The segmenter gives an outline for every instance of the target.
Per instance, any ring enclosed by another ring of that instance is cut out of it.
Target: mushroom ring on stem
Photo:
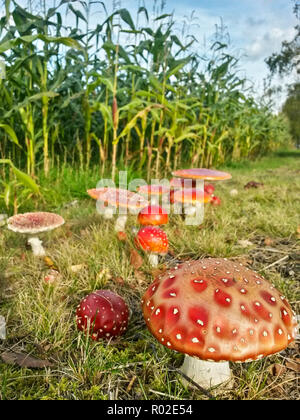
[[[42,233],[50,231],[55,229],[61,226],[65,223],[64,219],[60,216],[56,214],[47,212],[35,212],[31,213],[18,214],[8,219],[7,224],[8,229],[15,232],[30,235]],[[33,252],[34,256],[45,256],[46,254],[44,249],[42,245],[42,241],[37,237],[32,237],[28,239],[28,243],[31,245]]]
[[[110,219],[116,212],[119,208],[119,213],[115,225],[115,231],[120,232],[124,231],[127,220],[128,215],[128,211],[135,212],[143,208],[148,205],[148,201],[140,195],[124,189],[112,188],[108,188],[104,187],[106,188],[92,189],[87,191],[89,195],[93,198],[97,200],[97,210],[102,213],[104,217]]]
[[[103,338],[110,339],[121,335],[127,330],[129,315],[129,311],[125,301],[120,296],[109,290],[97,290],[85,297],[77,307],[76,316],[76,321],[78,330],[88,333],[93,340],[97,341]]]
[[[139,230],[135,239],[135,243],[138,248],[140,248],[149,254],[149,262],[152,267],[157,267],[158,263],[158,255],[165,255],[168,251],[169,245],[167,236],[165,232],[161,229],[157,227],[150,226],[146,226]]]
[[[228,362],[244,362],[257,360],[286,348],[296,338],[296,317],[286,299],[271,283],[255,272],[237,263],[224,259],[207,258],[202,260],[186,262],[170,270],[158,277],[148,289],[142,300],[143,313],[148,328],[161,344],[186,355],[182,370],[186,375],[203,387],[211,387],[230,380],[231,376]]]

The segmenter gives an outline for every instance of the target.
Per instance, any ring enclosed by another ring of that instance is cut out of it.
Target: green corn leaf
[[[17,136],[13,128],[6,124],[0,124],[0,128],[2,128],[7,134],[13,142],[14,143],[20,147],[21,147],[18,140]]]

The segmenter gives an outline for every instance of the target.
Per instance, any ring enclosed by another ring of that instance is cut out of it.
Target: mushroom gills
[[[232,378],[231,372],[228,361],[222,362],[207,361],[186,355],[183,364],[179,370],[199,385],[205,388],[209,388],[217,386],[221,384],[229,383]]]

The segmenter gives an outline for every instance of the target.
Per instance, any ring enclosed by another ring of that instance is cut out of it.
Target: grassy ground
[[[95,212],[95,202],[85,196],[85,189],[94,187],[99,178],[96,171],[84,174],[65,168],[58,178],[54,171],[50,182],[42,181],[42,186],[48,189],[44,202],[28,203],[26,210],[36,207],[59,212],[66,220],[65,226],[44,237],[44,243],[48,253],[60,273],[60,278],[53,284],[46,284],[43,280],[48,268],[43,259],[35,259],[25,245],[26,239],[0,227],[0,312],[7,320],[8,338],[0,343],[0,353],[7,351],[22,352],[52,363],[52,367],[41,369],[23,368],[0,361],[0,399],[206,399],[202,392],[182,384],[181,377],[176,370],[182,362],[183,357],[158,344],[145,327],[139,301],[154,275],[145,258],[142,267],[134,268],[130,258],[132,239],[128,228],[129,242],[119,242],[114,233],[112,221],[105,221]],[[288,298],[294,310],[299,313],[299,251],[297,245],[300,208],[300,161],[299,154],[282,153],[254,162],[226,167],[233,175],[232,180],[216,184],[216,194],[222,198],[221,207],[206,207],[204,224],[200,227],[186,227],[179,216],[172,216],[166,229],[171,245],[171,254],[161,267],[173,264],[175,260],[210,256],[234,258],[254,268],[275,284]],[[222,399],[299,399],[299,340],[281,353],[256,362],[232,365],[235,381],[234,388],[223,391],[216,397]],[[110,288],[125,298],[132,312],[128,332],[116,341],[93,343],[76,331],[74,312],[78,303],[87,293],[99,288]],[[248,181],[262,182],[264,186],[258,189],[243,189]],[[229,192],[234,188],[238,190],[238,196],[232,197]],[[131,216],[128,227],[135,225],[135,217]],[[267,267],[286,256],[282,262]]]

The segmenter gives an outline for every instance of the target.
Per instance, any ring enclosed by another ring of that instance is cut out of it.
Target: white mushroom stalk
[[[46,256],[46,252],[42,244],[42,241],[37,237],[30,237],[27,242],[31,246],[32,250],[34,256],[38,257],[42,257]]]
[[[151,252],[148,256],[148,260],[151,267],[156,268],[158,266],[159,258],[158,254],[152,253]]]
[[[232,378],[229,362],[218,362],[201,360],[191,356],[185,355],[184,362],[180,369],[180,371],[199,385],[204,388],[211,388],[230,381]]]

